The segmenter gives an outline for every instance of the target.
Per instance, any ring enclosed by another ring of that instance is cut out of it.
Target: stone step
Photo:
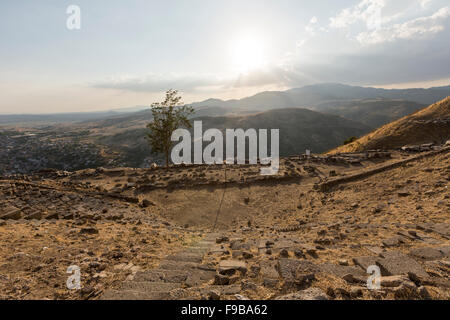
[[[192,253],[186,252],[182,252],[180,253],[179,253],[166,257],[167,260],[177,261],[192,262],[197,263],[201,263],[203,259],[203,254],[199,253]]]
[[[199,241],[193,244],[193,246],[197,247],[206,248],[207,248],[215,244],[215,241],[208,241],[203,240]]]
[[[368,275],[367,274],[363,269],[358,266],[346,266],[338,265],[331,263],[325,263],[320,265],[319,264],[320,271],[325,273],[332,274],[338,277],[343,277],[348,274],[350,274],[355,277],[359,276],[363,277]]]
[[[221,234],[219,233],[210,233],[206,235],[203,239],[203,240],[215,242],[217,238],[221,236]]]
[[[216,271],[208,270],[199,270],[201,269],[190,272],[189,273],[185,283],[187,287],[192,287],[199,286],[211,280],[215,277],[216,273]]]
[[[17,208],[10,207],[5,210],[0,212],[0,219],[6,220],[10,219],[15,220],[19,220],[22,216],[21,210]]]
[[[216,235],[211,233],[202,240],[195,243],[190,247],[183,251],[169,256],[162,261],[157,269],[137,272],[132,281],[125,282],[120,290],[107,290],[102,297],[103,300],[152,300],[183,299],[185,295],[178,293],[186,290],[181,289],[183,283],[188,287],[193,287],[201,285],[213,279],[216,273],[215,268],[201,264],[203,257],[215,243]]]
[[[35,211],[29,214],[25,217],[26,220],[30,220],[35,219],[40,220],[42,217],[42,212],[40,211]]]
[[[223,253],[227,251],[227,249],[221,245],[216,245],[218,244],[211,246],[208,251],[209,252],[213,254],[218,253]]]
[[[154,282],[144,281],[127,281],[123,283],[122,288],[123,290],[127,290],[143,292],[168,292],[170,291],[181,287],[181,283]]]
[[[221,295],[231,295],[238,294],[240,293],[242,289],[240,284],[236,284],[232,285],[225,286],[215,285],[210,285],[199,289],[201,293],[206,294],[212,290],[216,290],[220,292]]]
[[[381,259],[377,259],[376,263],[380,268],[383,276],[402,275],[406,275],[410,273],[413,273],[419,276],[426,277],[428,276],[427,272],[423,268],[417,261],[407,256],[400,252],[394,251],[384,252],[383,251]]]
[[[432,226],[431,230],[437,233],[446,238],[450,238],[450,223],[439,223]]]
[[[168,260],[164,260],[159,264],[159,269],[168,270],[178,270],[183,269],[181,270],[197,269],[199,265],[198,263],[188,262],[180,262]]]
[[[185,282],[189,274],[186,270],[171,270],[156,269],[152,270],[137,272],[134,277],[134,281],[143,281],[156,282],[177,283]]]
[[[186,253],[200,254],[202,255],[206,254],[207,251],[208,253],[209,248],[201,247],[190,247],[185,250]]]
[[[420,248],[414,248],[410,250],[409,255],[414,258],[430,261],[434,260],[438,260],[444,257],[444,255],[442,251],[441,251],[436,248],[427,247],[424,247]]]
[[[361,267],[365,272],[371,266],[376,265],[376,262],[378,258],[377,256],[362,256],[353,258],[354,265]]]
[[[450,258],[450,245],[446,245],[448,246],[442,246],[435,248],[438,249],[441,253],[442,251],[443,256],[446,258]]]
[[[146,292],[130,290],[108,290],[102,295],[101,300],[167,300],[171,298],[170,293],[168,292]]]
[[[199,270],[194,269],[189,271],[183,270],[172,270],[154,269],[156,270],[151,270],[139,272],[135,274],[133,281],[137,281],[142,282],[144,281],[151,282],[184,283],[188,286],[186,287],[191,287],[198,286],[213,279],[216,273],[215,271],[202,270],[198,269]]]

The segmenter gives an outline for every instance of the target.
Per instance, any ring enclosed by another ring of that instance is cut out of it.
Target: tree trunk
[[[165,151],[166,165],[166,169],[168,169],[169,165],[169,151],[167,150]]]

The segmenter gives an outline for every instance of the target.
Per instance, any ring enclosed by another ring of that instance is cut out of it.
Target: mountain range
[[[423,105],[428,105],[441,100],[450,95],[450,86],[436,87],[425,89],[385,89],[366,87],[351,86],[342,84],[330,83],[306,86],[285,91],[265,91],[252,96],[237,100],[229,100],[211,99],[196,103],[191,104],[195,109],[200,110],[207,108],[218,108],[225,109],[229,112],[239,112],[252,110],[256,110],[260,111],[279,108],[284,108],[301,107],[308,108],[313,110],[320,105],[326,105],[326,103],[332,103],[356,100],[382,99],[411,101]],[[322,108],[322,112],[327,110]]]

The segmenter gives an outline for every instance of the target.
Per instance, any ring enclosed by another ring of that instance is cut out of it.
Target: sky
[[[1,0],[0,8],[0,114],[72,112],[108,110],[152,103],[163,99],[164,92],[171,88],[180,90],[186,103],[212,98],[229,99],[245,97],[265,90],[282,90],[317,83],[336,82],[354,85],[396,88],[450,85],[450,5],[448,0],[270,0],[232,0],[222,1],[200,0],[68,0]]]

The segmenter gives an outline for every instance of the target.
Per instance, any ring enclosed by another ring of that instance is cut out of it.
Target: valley
[[[196,111],[191,121],[203,121],[204,129],[217,128],[223,132],[228,128],[280,129],[280,156],[289,156],[303,154],[307,149],[317,154],[329,151],[340,146],[350,137],[360,137],[387,123],[394,121],[422,109],[425,101],[435,102],[437,98],[445,98],[450,92],[447,87],[426,89],[392,90],[346,86],[338,84],[323,84],[289,90],[285,92],[266,92],[239,100],[224,101],[213,99],[191,104]],[[162,156],[152,154],[145,135],[149,132],[145,127],[151,120],[151,112],[143,107],[118,110],[121,112],[103,112],[45,115],[2,115],[0,121],[0,154],[0,174],[28,173],[49,168],[72,171],[87,168],[95,168],[99,166],[112,167],[120,166],[125,167],[148,168],[152,163],[163,164]],[[412,102],[401,97],[411,98]]]

